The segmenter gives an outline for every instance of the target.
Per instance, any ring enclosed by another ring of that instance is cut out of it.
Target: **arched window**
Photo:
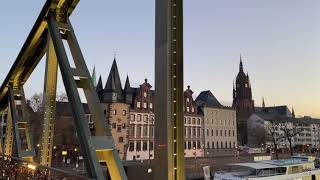
[[[219,149],[219,143],[217,142],[216,141],[217,149]]]
[[[215,135],[214,134],[214,131],[212,129],[211,131],[211,136]]]
[[[221,142],[221,148],[223,148],[223,142]]]
[[[210,148],[210,144],[211,143],[207,142],[207,148]]]
[[[207,136],[209,136],[209,129],[207,129]]]
[[[214,142],[212,142],[212,148],[215,148]]]

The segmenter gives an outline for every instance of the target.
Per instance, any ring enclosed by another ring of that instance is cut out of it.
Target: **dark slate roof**
[[[212,93],[209,89],[208,91],[202,91],[196,99],[195,101],[196,101],[197,106],[202,107],[220,107],[218,108],[223,107],[220,103]]]
[[[103,88],[102,79],[101,75],[100,75],[97,86],[96,87],[96,91],[98,94],[103,92]]]
[[[132,89],[130,85],[129,77],[127,76],[125,83],[124,92],[128,93],[132,92]]]
[[[292,115],[290,111],[287,106],[283,105],[285,106],[281,106],[265,107],[266,108],[259,107],[255,107],[255,112],[261,112],[268,113],[273,116],[277,116],[288,117],[292,117]]]
[[[114,60],[109,74],[107,81],[104,91],[107,92],[113,92],[122,93],[122,87],[120,78],[116,62],[115,58]]]

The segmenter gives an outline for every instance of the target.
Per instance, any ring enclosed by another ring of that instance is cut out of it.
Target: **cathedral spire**
[[[265,108],[265,101],[263,96],[262,101],[262,108]]]
[[[242,72],[243,72],[243,68],[242,57],[240,53],[240,60],[239,71]]]

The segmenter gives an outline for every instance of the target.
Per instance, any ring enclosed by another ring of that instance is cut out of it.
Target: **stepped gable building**
[[[185,157],[205,156],[204,155],[204,131],[203,126],[204,128],[203,115],[199,114],[197,109],[197,105],[193,98],[193,93],[194,93],[190,88],[190,86],[187,86],[187,88],[184,92],[184,127],[185,153]]]
[[[239,143],[243,145],[247,144],[247,120],[255,110],[254,105],[254,101],[252,98],[252,94],[251,85],[248,73],[246,74],[245,75],[241,56],[240,54],[240,59],[239,72],[236,78],[236,82],[233,86],[233,102],[232,107],[236,109],[237,113],[237,125],[238,139]]]
[[[236,117],[236,113],[235,109],[230,107],[226,107],[220,104],[220,103],[212,93],[211,91],[202,91],[196,99],[197,106],[200,113],[203,114],[204,123],[203,124],[204,133],[204,138],[205,156],[219,156],[232,155],[235,153],[237,144],[237,138]]]
[[[147,79],[145,79],[145,83],[141,84],[139,88],[135,88],[129,87],[129,81],[126,89],[131,91],[130,95],[133,100],[131,104],[130,117],[129,140],[129,146],[127,154],[127,160],[138,160],[140,161],[152,159],[154,158],[154,125],[155,121],[153,99],[154,101],[154,91],[150,89],[153,87],[148,83]],[[197,110],[196,105],[192,97],[193,92],[188,85],[188,89],[184,92],[185,98],[185,103],[184,110],[185,114],[184,118],[185,128],[185,157],[198,157],[203,156],[202,144],[203,136],[203,132],[202,128],[203,120],[201,115],[197,114]],[[126,95],[128,96],[128,92]]]
[[[100,99],[101,105],[104,110],[106,117],[106,121],[108,121],[115,144],[115,146],[119,153],[121,159],[125,159],[128,146],[128,131],[130,115],[130,105],[126,103],[126,96],[124,91],[122,87],[117,65],[116,60],[114,59],[108,78],[104,89],[102,83],[102,79],[100,76],[96,89],[96,91]]]

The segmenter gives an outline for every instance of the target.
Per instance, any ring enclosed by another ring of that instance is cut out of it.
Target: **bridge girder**
[[[53,129],[55,121],[55,104],[57,73],[57,68],[59,64],[62,77],[71,107],[76,131],[79,138],[80,147],[85,157],[84,159],[88,173],[91,178],[105,179],[99,162],[103,162],[107,164],[110,175],[112,179],[127,179],[122,163],[116,150],[112,136],[104,114],[99,103],[99,99],[91,82],[91,78],[69,19],[69,17],[80,0],[47,0],[17,58],[0,88],[0,110],[5,110],[8,106],[12,119],[11,128],[7,128],[10,132],[5,144],[8,148],[6,155],[10,156],[12,154],[13,142],[19,151],[19,127],[17,123],[16,111],[14,102],[15,90],[23,90],[23,86],[45,53],[47,53],[46,76],[45,80],[44,99],[45,106],[44,113],[43,133],[41,143],[41,155],[40,162],[42,165],[51,166],[52,149],[53,141]],[[91,135],[85,116],[84,111],[78,91],[78,88],[83,88],[93,120],[96,126],[96,132],[95,137]],[[68,44],[76,67],[72,69],[63,42],[64,39]],[[26,136],[30,138],[28,129],[26,128]],[[25,127],[29,126],[26,120]],[[28,145],[28,149],[32,147]]]

